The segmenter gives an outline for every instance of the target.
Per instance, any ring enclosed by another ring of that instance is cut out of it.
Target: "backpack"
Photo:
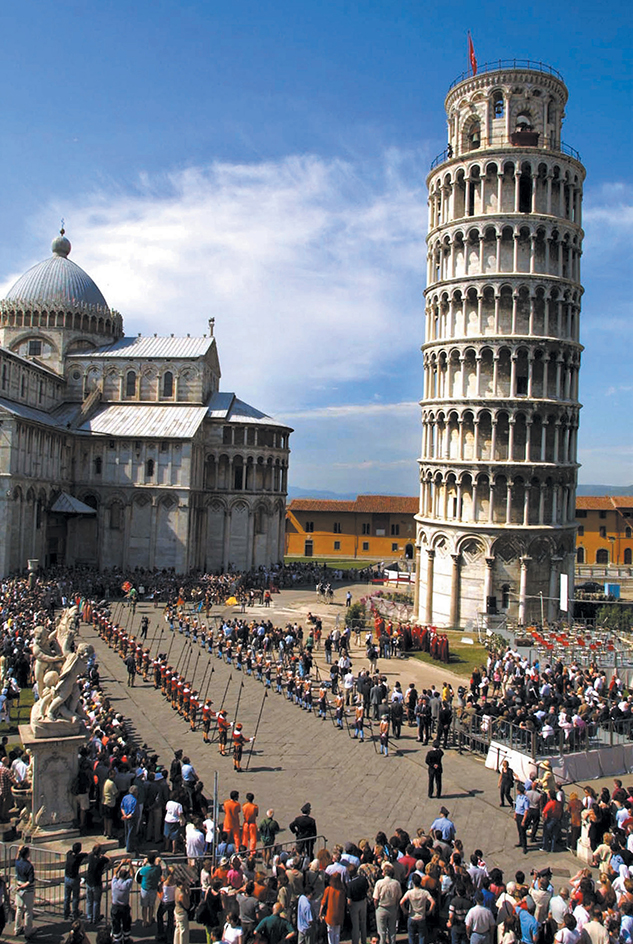
[[[270,828],[274,825],[275,821],[271,818],[267,818],[262,820],[259,827],[260,829],[260,834],[262,842],[266,845],[270,845],[274,842],[275,834],[275,830]]]

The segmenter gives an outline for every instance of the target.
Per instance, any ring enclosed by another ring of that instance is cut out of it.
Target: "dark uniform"
[[[442,759],[444,752],[441,750],[439,741],[435,741],[431,750],[427,754],[425,760],[428,770],[428,797],[432,799],[435,785],[437,798],[441,797],[442,785],[442,774],[443,770],[442,763]]]

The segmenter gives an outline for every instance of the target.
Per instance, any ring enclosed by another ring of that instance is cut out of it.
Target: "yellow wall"
[[[612,508],[601,511],[590,509],[576,513],[576,521],[579,527],[585,530],[583,535],[578,532],[576,542],[578,563],[594,565],[598,563],[597,558],[598,551],[602,551],[602,555],[607,554],[609,563],[619,565],[630,564],[633,557],[633,537],[626,538],[627,528],[632,529],[628,533],[633,535],[633,518],[627,518],[622,515],[630,509],[617,510]],[[584,561],[580,561],[578,552],[581,547],[584,552]],[[600,533],[600,527],[605,529],[604,537]]]
[[[328,557],[339,556],[346,559],[363,558],[379,560],[405,556],[406,546],[410,544],[413,558],[415,541],[415,522],[413,517],[400,514],[366,514],[351,512],[292,511],[288,509],[286,523],[286,556],[301,556]],[[312,555],[306,555],[306,541],[312,541]],[[335,523],[340,525],[341,533],[334,533]],[[314,531],[307,531],[306,527],[311,522],[314,526]],[[392,526],[397,527],[399,533],[391,535]],[[368,528],[369,533],[363,534],[363,524]],[[385,535],[376,534],[376,530],[385,530]]]

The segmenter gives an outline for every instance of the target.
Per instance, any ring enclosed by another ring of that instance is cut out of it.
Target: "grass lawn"
[[[31,710],[34,701],[33,694],[31,689],[23,689],[20,696],[20,705],[18,709],[15,699],[13,700],[10,715],[11,719],[9,723],[3,722],[0,723],[0,736],[8,736],[10,740],[9,747],[19,744],[18,727],[21,724],[28,724]]]
[[[474,645],[465,644],[460,641],[466,635],[462,632],[454,632],[448,631],[450,657],[448,668],[455,673],[468,678],[475,666],[485,665],[488,654],[487,650],[475,640]],[[441,663],[431,658],[429,653],[415,652],[410,654],[415,658],[430,665],[441,666]]]

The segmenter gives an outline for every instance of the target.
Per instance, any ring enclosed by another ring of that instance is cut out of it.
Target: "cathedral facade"
[[[170,568],[181,574],[192,570],[249,569],[283,559],[290,429],[220,388],[220,367],[213,325],[204,337],[125,337],[121,315],[111,309],[94,281],[68,257],[72,246],[63,231],[52,243],[52,256],[24,273],[0,303],[0,550],[0,576],[26,568],[28,559],[38,559],[40,566],[86,564],[102,568]]]

